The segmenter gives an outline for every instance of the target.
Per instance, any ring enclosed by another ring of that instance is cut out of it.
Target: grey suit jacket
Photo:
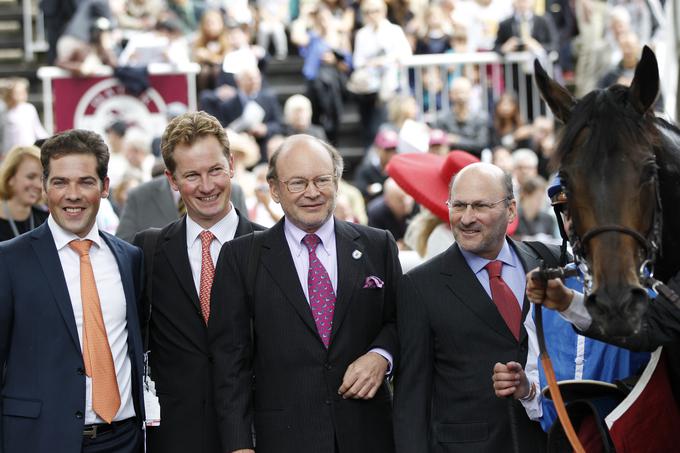
[[[160,228],[179,218],[177,207],[172,194],[172,189],[166,177],[162,175],[138,186],[130,191],[128,199],[122,212],[116,236],[129,242],[133,240],[135,234],[151,227]],[[231,200],[233,205],[241,214],[247,218],[247,211],[244,194],[239,185],[232,181],[231,188]]]

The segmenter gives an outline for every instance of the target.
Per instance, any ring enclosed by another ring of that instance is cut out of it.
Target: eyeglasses
[[[510,200],[510,197],[506,197],[494,202],[484,202],[480,201],[470,202],[465,202],[454,200],[447,200],[446,203],[449,209],[455,213],[462,213],[467,211],[468,206],[472,208],[473,212],[480,214],[484,214],[490,212],[494,207],[503,202]]]
[[[287,181],[280,180],[281,183],[285,184],[290,193],[299,193],[306,190],[311,181],[318,190],[322,190],[330,188],[334,183],[336,179],[334,175],[322,175],[310,180],[303,178],[292,178]]]

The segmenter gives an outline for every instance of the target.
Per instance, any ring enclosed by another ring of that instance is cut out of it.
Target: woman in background
[[[42,168],[40,160],[40,150],[34,146],[12,148],[0,166],[0,241],[9,240],[35,228],[44,222],[48,216],[48,212],[38,207],[42,199]]]

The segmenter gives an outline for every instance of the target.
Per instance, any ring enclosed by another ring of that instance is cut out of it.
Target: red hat
[[[394,179],[401,188],[410,195],[420,204],[424,206],[447,224],[449,220],[449,213],[445,203],[449,196],[448,189],[451,178],[467,165],[479,162],[478,158],[466,152],[455,150],[444,156],[428,153],[408,153],[395,155],[389,162],[386,169],[389,176]],[[518,217],[508,227],[508,234],[513,234],[517,227]]]
[[[389,129],[379,130],[374,140],[374,145],[382,149],[396,149],[398,145],[399,138],[397,132]]]

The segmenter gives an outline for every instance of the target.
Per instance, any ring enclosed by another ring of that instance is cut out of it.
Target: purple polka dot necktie
[[[307,234],[302,241],[307,248],[309,252],[308,290],[310,307],[318,332],[325,347],[328,348],[331,334],[334,310],[336,298],[330,278],[327,271],[317,256],[316,249],[321,240],[316,234]]]

